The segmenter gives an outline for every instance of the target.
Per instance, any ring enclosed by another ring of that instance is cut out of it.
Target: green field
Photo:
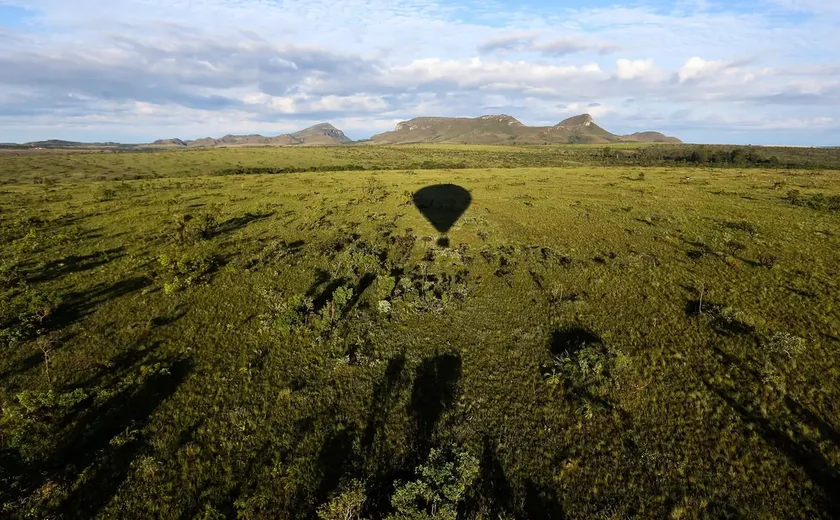
[[[836,518],[840,512],[840,150],[772,150],[776,167],[715,167],[672,161],[668,147],[372,147],[214,150],[205,152],[0,154],[0,515],[16,518],[642,518]],[[412,204],[412,193],[428,185],[454,183],[472,192],[473,204],[449,233],[450,247],[437,246],[438,233]],[[270,175],[263,171],[351,169]]]

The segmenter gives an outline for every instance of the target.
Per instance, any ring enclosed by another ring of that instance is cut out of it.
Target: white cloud
[[[619,59],[616,64],[616,73],[619,78],[624,80],[643,79],[647,79],[652,80],[660,77],[660,73],[656,68],[652,59],[628,60],[630,59]]]

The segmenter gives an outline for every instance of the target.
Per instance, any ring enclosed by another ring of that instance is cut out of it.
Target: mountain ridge
[[[393,131],[372,136],[370,141],[375,144],[402,144],[425,143],[458,144],[602,144],[627,142],[683,143],[678,138],[667,136],[659,132],[646,131],[625,135],[613,134],[597,125],[590,114],[582,114],[568,118],[551,127],[533,127],[525,125],[511,116],[503,114],[482,116],[475,118],[421,117],[398,123]]]
[[[229,134],[219,138],[206,137],[193,140],[185,140],[174,138],[157,140],[146,146],[162,148],[206,148],[229,147],[268,146],[292,146],[337,145],[353,142],[340,130],[329,123],[321,123],[293,133],[274,136],[265,136],[258,134],[237,135]]]
[[[613,134],[597,125],[590,114],[582,114],[570,117],[553,126],[528,126],[512,116],[504,114],[474,117],[419,117],[397,123],[393,131],[378,134],[357,143],[376,144],[402,144],[425,143],[458,144],[601,144],[631,142],[682,143],[679,139],[652,131],[643,131],[625,135]],[[259,147],[334,146],[354,143],[342,131],[326,121],[295,132],[273,136],[265,136],[258,134],[226,135],[218,138],[206,137],[190,140],[175,138],[159,139],[149,144],[123,144],[112,142],[86,143],[54,139],[21,144],[9,143],[3,147],[45,148],[146,149],[157,149],[161,150],[234,147]]]

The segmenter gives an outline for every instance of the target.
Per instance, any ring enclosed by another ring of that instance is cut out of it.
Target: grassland
[[[324,171],[363,171],[495,168],[575,167],[580,166],[661,167],[710,166],[723,168],[836,169],[840,158],[840,149],[678,145],[658,145],[639,143],[622,143],[610,145],[536,146],[453,145],[347,146],[299,148],[290,147],[264,148],[234,148],[181,151],[136,152],[50,150],[46,152],[38,151],[0,150],[2,166],[1,184],[77,182],[84,181],[138,180],[240,174],[281,173]]]
[[[138,154],[0,155],[0,328],[0,512],[14,518],[126,518],[834,518],[840,509],[840,171],[814,168],[837,157],[790,151],[805,169],[621,165],[642,159],[593,147],[358,147],[293,150],[242,149]],[[451,247],[436,246],[437,233],[411,203],[415,190],[449,182],[470,190],[474,202],[450,233]],[[258,174],[261,169],[328,169],[348,165],[364,166],[364,171]]]

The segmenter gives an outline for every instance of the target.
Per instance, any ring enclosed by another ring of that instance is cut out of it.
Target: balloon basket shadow
[[[444,248],[449,248],[450,246],[450,239],[447,237],[443,236],[438,238],[437,243],[438,246]]]

